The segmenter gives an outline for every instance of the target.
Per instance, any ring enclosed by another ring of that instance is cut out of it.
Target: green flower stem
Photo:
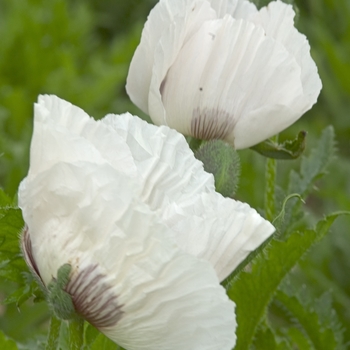
[[[266,167],[266,171],[265,175],[266,179],[265,204],[265,213],[266,219],[272,222],[275,216],[275,195],[276,173],[276,159],[271,158],[267,158]],[[273,142],[278,142],[278,135],[276,135],[270,139]]]
[[[50,321],[50,328],[49,330],[48,341],[45,349],[48,350],[55,350],[57,349],[60,332],[61,324],[61,320],[57,319],[53,314]]]
[[[73,318],[73,319],[69,321],[69,345],[70,345],[69,349],[72,350],[81,350],[83,346],[83,342],[84,324],[84,320],[81,318]]]

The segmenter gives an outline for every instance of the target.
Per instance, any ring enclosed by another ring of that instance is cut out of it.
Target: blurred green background
[[[129,64],[140,37],[142,27],[156,0],[0,0],[0,186],[11,196],[15,195],[19,182],[26,174],[28,167],[29,146],[32,130],[33,106],[38,94],[55,94],[81,107],[97,119],[108,113],[131,112],[147,119],[129,100],[124,88]],[[320,218],[323,214],[338,210],[350,210],[350,0],[299,0],[293,2],[297,13],[297,27],[309,38],[313,57],[317,64],[324,85],[317,105],[296,123],[281,134],[281,139],[293,138],[300,129],[308,132],[308,152],[325,127],[330,124],[335,127],[338,153],[329,170],[329,174],[320,180],[317,187],[306,203],[310,216]],[[332,291],[334,306],[345,330],[345,338],[350,342],[350,219],[342,218],[337,221],[328,237],[313,249],[294,274],[292,280],[297,284],[305,284],[314,296],[319,296],[325,291]],[[47,309],[43,302],[34,306],[25,304],[18,311],[15,305],[0,306],[0,326],[6,334],[20,341],[27,341],[39,333],[45,335],[47,322]],[[265,159],[251,150],[240,151],[242,162],[242,175],[237,197],[257,208],[263,208]],[[299,164],[297,160],[278,162],[278,181],[281,186],[286,184],[290,168],[298,169]],[[0,299],[16,287],[6,281],[0,281]],[[255,1],[260,7],[269,1]]]

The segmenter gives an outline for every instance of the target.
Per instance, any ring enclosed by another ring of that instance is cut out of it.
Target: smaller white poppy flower
[[[309,110],[316,101],[322,86],[315,64],[310,55],[310,47],[305,36],[296,30],[293,19],[295,15],[292,6],[276,0],[258,11],[255,5],[246,0],[160,0],[151,12],[144,27],[140,43],[136,50],[129,69],[126,88],[131,100],[150,117],[156,125],[167,125],[186,135],[202,139],[224,139],[238,149],[250,147],[278,133],[288,127]]]
[[[46,287],[65,263],[71,265],[71,272],[65,290],[71,297],[76,311],[111,339],[128,350],[157,349],[220,350],[233,349],[236,339],[235,304],[229,300],[220,282],[254,249],[274,232],[273,226],[247,205],[221,196],[215,192],[213,176],[204,171],[201,162],[195,159],[182,135],[164,126],[156,127],[128,114],[118,116],[110,115],[99,121],[95,121],[79,108],[54,96],[40,96],[35,108],[34,129],[30,153],[30,169],[19,189],[19,202],[26,225],[22,237],[22,249],[27,262]]]

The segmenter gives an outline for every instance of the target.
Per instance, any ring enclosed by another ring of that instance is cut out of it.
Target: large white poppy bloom
[[[233,302],[229,300],[220,282],[254,249],[275,231],[272,225],[246,204],[227,199],[215,192],[213,176],[203,170],[202,163],[195,159],[183,136],[168,127],[156,127],[128,114],[108,116],[97,122],[82,110],[54,96],[40,96],[35,108],[34,129],[30,153],[30,169],[19,189],[19,202],[26,225],[22,238],[22,247],[27,262],[47,286],[61,266],[68,263],[73,267],[66,290],[71,296],[77,312],[117,343],[129,350],[155,349],[222,350],[234,347],[236,322]]]
[[[141,41],[135,53],[130,66],[126,89],[132,101],[150,117],[156,125],[167,125],[186,135],[190,135],[201,139],[224,139],[238,149],[250,147],[281,131],[292,124],[315,103],[321,89],[321,83],[316,66],[310,55],[310,46],[305,36],[296,30],[293,19],[295,15],[292,6],[279,1],[272,2],[267,6],[258,11],[255,5],[246,0],[160,0],[151,12],[143,29]]]

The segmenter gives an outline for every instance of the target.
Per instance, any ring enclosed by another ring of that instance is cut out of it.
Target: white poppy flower
[[[205,172],[201,162],[195,159],[183,136],[168,127],[156,127],[128,114],[110,115],[99,121],[95,121],[79,108],[54,96],[40,96],[35,108],[34,129],[30,153],[30,169],[19,189],[19,202],[26,225],[22,238],[22,248],[28,264],[47,286],[62,265],[70,263],[72,270],[66,290],[71,296],[76,311],[114,341],[128,350],[157,349],[219,350],[232,349],[235,343],[235,305],[228,298],[220,283],[248,254],[274,232],[273,226],[247,205],[221,196],[215,192],[213,176]]]
[[[130,66],[126,88],[131,100],[158,125],[167,125],[186,135],[202,139],[224,139],[238,149],[250,147],[278,133],[292,124],[315,103],[322,86],[315,64],[310,55],[310,47],[306,37],[295,29],[293,19],[295,14],[292,7],[280,1],[275,1],[258,11],[255,5],[246,0],[160,0],[151,12],[143,30],[140,44],[136,50]]]

